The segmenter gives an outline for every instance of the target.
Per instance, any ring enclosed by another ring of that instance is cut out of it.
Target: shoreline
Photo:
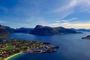
[[[3,60],[8,60],[20,54],[22,54],[22,52],[18,53],[17,53],[6,58]]]

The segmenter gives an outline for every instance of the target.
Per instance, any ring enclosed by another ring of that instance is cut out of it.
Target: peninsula
[[[51,53],[56,51],[59,47],[57,46],[55,46],[47,42],[33,41],[27,40],[29,41],[25,40],[18,40],[15,39],[11,40],[1,40],[0,45],[0,59],[2,60],[6,60],[6,57],[8,60],[8,57],[19,54],[24,53]]]

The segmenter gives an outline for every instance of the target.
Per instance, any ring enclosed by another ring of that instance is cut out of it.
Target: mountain
[[[0,25],[0,38],[6,38],[7,37],[9,33],[4,26]]]
[[[72,29],[67,29],[63,27],[50,27],[46,26],[38,25],[31,31],[31,34],[38,35],[48,35],[61,34],[67,34],[74,33],[78,33],[76,30]]]
[[[62,27],[52,27],[46,26],[38,25],[34,28],[20,28],[16,29],[6,26],[0,25],[0,29],[1,29],[0,33],[4,32],[13,33],[24,33],[36,35],[49,35],[62,34],[66,34],[75,33],[79,33],[74,29],[69,29]]]
[[[37,25],[31,32],[31,34],[40,35],[48,35],[57,34],[58,32],[54,29],[50,27],[46,26]]]
[[[4,34],[8,33],[5,28],[1,25],[0,26],[0,34]]]
[[[32,30],[32,28],[19,28],[14,30],[16,31],[14,32],[19,33],[30,33]]]
[[[70,29],[62,27],[57,27],[55,28],[58,32],[59,30],[59,33],[69,34],[70,33],[80,33],[78,32],[74,29]]]
[[[81,31],[90,32],[90,29],[78,29],[76,30]]]
[[[29,28],[19,28],[15,29],[7,26],[1,25],[0,26],[0,27],[7,31],[9,33],[31,33],[29,32],[33,29]]]
[[[13,33],[15,29],[7,26],[1,25],[0,24],[0,28],[5,30],[10,33]]]

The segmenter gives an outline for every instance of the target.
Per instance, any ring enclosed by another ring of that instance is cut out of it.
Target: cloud
[[[0,20],[0,24],[3,24],[8,22]]]
[[[78,5],[80,6],[80,10],[83,12],[85,12],[90,13],[90,0],[79,0],[79,1]],[[77,0],[77,1],[78,1],[78,0]]]
[[[62,25],[65,27],[70,28],[81,28],[90,29],[90,23],[66,23]]]
[[[81,16],[77,14],[79,13],[77,12],[85,12],[85,14],[87,13],[90,13],[90,0],[69,0],[65,1],[67,0],[62,1],[58,0],[49,0],[49,1],[47,0],[43,1],[39,0],[35,1],[37,0],[19,0],[15,3],[13,3],[15,2],[10,0],[10,4],[11,4],[10,6],[8,5],[9,3],[7,5],[6,3],[8,2],[4,1],[6,5],[5,6],[1,6],[3,4],[0,4],[0,19],[0,23],[8,25],[15,27],[32,27],[38,24],[43,25],[54,26],[54,27],[58,26],[71,27],[75,27],[80,28],[78,27],[83,27],[87,28],[86,26],[88,25],[89,27],[89,22],[87,25],[85,22],[85,25],[81,19],[82,16],[83,16],[86,19],[86,17],[89,21],[89,17],[88,19],[86,15],[84,15],[84,16],[83,15]],[[75,16],[72,18],[71,16],[70,19],[66,19],[64,18],[69,16],[71,15]],[[75,14],[76,12],[76,16]],[[86,21],[87,21],[87,20],[84,20]]]
[[[90,29],[90,23],[60,23],[62,24],[58,23],[54,23],[50,25],[49,26],[53,27],[57,27],[61,26],[67,28],[81,28]]]
[[[61,19],[65,18],[66,17],[74,12],[74,7],[76,6],[77,2],[76,0],[69,0],[69,2],[64,4],[64,6],[60,7],[59,7],[51,12],[58,14],[59,14]]]
[[[70,0],[66,3],[64,3],[64,5],[59,7],[58,5],[58,8],[55,9],[51,12],[60,16],[60,19],[63,19],[73,13],[77,12],[77,11],[81,12],[90,13],[90,0]],[[76,11],[76,9],[77,9],[77,10]]]
[[[32,17],[25,19],[25,21],[21,23],[19,23],[19,27],[35,27],[37,25],[42,25],[47,26],[49,24],[48,21],[44,20],[46,19],[42,17],[38,17],[32,16]]]
[[[73,20],[74,18],[68,20],[57,21],[51,24],[48,25],[52,27],[60,27],[61,26],[61,27],[65,27],[65,28],[76,28],[77,29],[77,28],[85,28],[85,29],[90,29],[90,22],[89,21],[88,22],[82,22],[78,20],[77,22],[76,20]],[[76,19],[76,18],[75,18]],[[72,20],[73,20],[73,21]]]

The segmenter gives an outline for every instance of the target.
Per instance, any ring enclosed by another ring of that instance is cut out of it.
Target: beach
[[[6,58],[3,60],[8,60],[18,55],[22,54],[22,52],[18,53],[17,53]]]

